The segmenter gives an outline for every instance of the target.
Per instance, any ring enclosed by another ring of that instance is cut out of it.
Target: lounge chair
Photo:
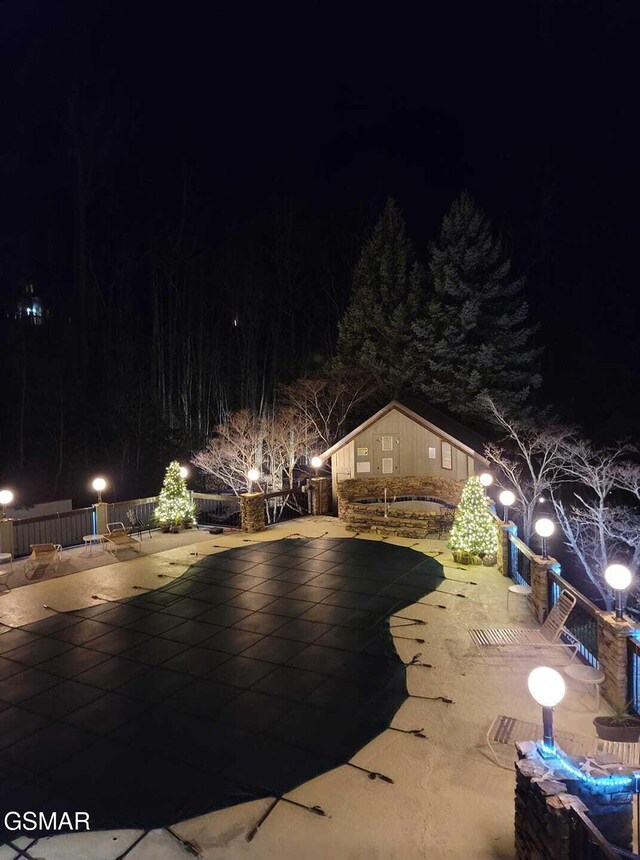
[[[515,648],[535,650],[541,648],[563,648],[573,650],[571,661],[575,658],[580,643],[565,627],[566,622],[576,603],[576,598],[566,590],[563,591],[540,628],[502,628],[472,629],[468,631],[482,656],[489,649]],[[569,642],[561,641],[562,636],[572,640]]]
[[[26,576],[31,576],[39,570],[51,570],[55,573],[59,564],[62,559],[62,548],[60,544],[47,543],[30,545],[31,550],[31,554],[25,563],[24,571]]]
[[[132,509],[127,510],[126,515],[131,527],[130,533],[136,532],[140,541],[142,540],[142,532],[148,530],[150,539],[152,537],[151,532],[151,524],[145,521],[139,516],[138,509]]]
[[[633,767],[640,767],[640,743],[625,743],[608,741],[571,732],[554,731],[554,739],[558,747],[566,754],[573,757],[589,757],[599,755],[613,755],[623,764]],[[486,742],[496,763],[506,769],[513,769],[513,763],[507,765],[499,760],[494,745],[512,746],[527,741],[536,741],[542,738],[542,725],[524,721],[505,715],[498,715],[492,723],[486,735]]]
[[[107,533],[103,535],[105,549],[113,554],[114,558],[117,558],[117,550],[123,548],[130,548],[140,552],[140,541],[133,538],[122,522],[107,523]]]

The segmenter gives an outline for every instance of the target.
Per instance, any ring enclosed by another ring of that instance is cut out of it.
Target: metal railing
[[[629,858],[638,856],[617,848],[610,843],[588,817],[585,813],[578,809],[572,807],[571,812],[569,834],[569,849],[568,854],[569,860],[620,860],[625,857]]]
[[[298,518],[310,514],[310,493],[295,488],[264,494],[265,516],[267,524],[271,524]]]
[[[80,545],[84,535],[94,533],[95,511],[94,507],[91,507],[31,518],[26,518],[13,521],[13,535],[14,557],[30,555],[32,544],[45,543],[59,544],[63,547],[68,547]]]
[[[534,554],[531,549],[512,532],[509,532],[509,576],[516,582],[521,585],[531,585],[531,560]]]
[[[240,503],[237,496],[230,494],[215,494],[193,493],[193,497],[196,507],[198,522],[204,525],[217,525],[231,527],[240,527]]]
[[[576,604],[567,621],[565,626],[579,642],[578,651],[587,663],[597,668],[599,667],[598,654],[598,608],[577,589],[561,576],[558,564],[555,569],[550,569],[548,575],[548,583],[549,591],[548,595],[549,609],[553,606],[559,598],[562,591],[569,591],[576,599]]]
[[[142,523],[154,525],[153,520],[153,513],[157,504],[158,497],[156,496],[108,504],[107,517],[107,522],[121,522],[126,526],[130,525],[127,515],[128,511],[133,510]]]

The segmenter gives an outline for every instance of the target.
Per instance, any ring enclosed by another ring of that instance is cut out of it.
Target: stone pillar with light
[[[543,732],[543,751],[555,752],[555,743],[553,733],[553,710],[564,698],[566,691],[566,686],[563,678],[558,671],[550,667],[541,666],[535,669],[528,675],[528,689],[533,698],[542,708]]]
[[[265,530],[266,525],[264,493],[260,492],[253,492],[253,487],[260,479],[260,471],[256,468],[250,468],[247,473],[247,478],[248,492],[240,495],[239,499],[240,503],[240,507],[241,527],[242,531],[249,533]]]
[[[13,525],[13,520],[6,517],[6,507],[12,503],[14,498],[14,493],[6,488],[0,491],[0,504],[2,515],[0,522],[0,552],[10,554],[12,558],[14,554]]]
[[[102,501],[102,492],[107,488],[107,483],[105,479],[101,477],[96,477],[92,483],[92,487],[98,495],[97,501],[94,506],[94,520],[95,534],[99,535],[107,533],[108,511],[108,505]]]
[[[605,677],[602,686],[602,695],[614,707],[625,709],[628,699],[628,638],[637,632],[637,626],[624,617],[623,607],[625,594],[632,581],[631,571],[623,565],[611,564],[605,571],[605,580],[615,593],[615,612],[598,612],[597,641],[599,666]]]

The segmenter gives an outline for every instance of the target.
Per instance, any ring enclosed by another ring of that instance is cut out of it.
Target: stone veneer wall
[[[266,529],[264,495],[261,493],[246,493],[239,496],[240,505],[241,523],[242,532],[257,532]]]
[[[557,758],[541,758],[534,741],[516,745],[520,759],[516,765],[515,819],[515,843],[517,860],[567,860],[578,855],[570,852],[570,839],[572,811],[580,811],[585,814],[605,838],[620,847],[631,849],[633,834],[633,794],[614,786],[592,787],[568,773]],[[633,770],[623,766],[612,756],[594,756],[595,774],[606,778],[607,774]]]
[[[602,687],[602,694],[607,701],[615,707],[624,708],[628,700],[628,650],[627,639],[638,626],[625,620],[617,621],[611,612],[598,612],[597,640],[599,665],[605,677]]]
[[[310,479],[311,493],[311,509],[310,513],[316,516],[325,515],[329,514],[331,510],[331,478],[327,477],[315,477]]]
[[[338,482],[338,516],[345,524],[347,530],[360,532],[373,531],[380,534],[396,535],[414,538],[423,538],[429,533],[439,530],[440,515],[433,512],[417,511],[389,511],[386,519],[382,507],[372,505],[358,504],[358,500],[369,498],[382,498],[386,489],[391,502],[394,496],[426,496],[440,499],[449,504],[458,505],[465,482],[437,477],[383,477],[375,477],[348,479]]]

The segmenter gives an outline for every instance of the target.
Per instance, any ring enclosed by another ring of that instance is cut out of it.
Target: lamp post
[[[184,466],[180,466],[179,472],[181,479],[185,479],[189,476],[189,472],[188,468]]]
[[[322,467],[323,463],[322,459],[316,455],[311,458],[311,465],[315,471],[315,476],[318,477],[318,470]]]
[[[613,589],[616,594],[616,604],[615,617],[619,620],[623,620],[623,594],[631,583],[632,579],[631,571],[625,566],[620,564],[611,564],[606,569],[604,574],[607,584]]]
[[[0,490],[0,504],[2,511],[2,519],[6,519],[6,506],[11,504],[14,498],[13,492],[7,489],[2,489],[4,490]]]
[[[503,505],[503,521],[508,523],[509,516],[508,518],[509,508],[515,503],[515,495],[510,490],[506,490],[501,492],[499,498],[500,503]]]
[[[553,708],[561,702],[565,695],[566,687],[562,675],[554,669],[549,667],[538,667],[531,672],[528,677],[528,689],[535,701],[542,707],[543,725],[543,745],[554,751],[555,745],[553,734]]]
[[[553,533],[555,529],[554,523],[548,518],[541,518],[536,521],[534,528],[537,534],[541,537],[542,543],[542,557],[546,560],[548,557],[548,549],[547,545],[548,539]]]
[[[256,468],[252,468],[247,471],[248,487],[248,491],[249,493],[253,492],[253,483],[258,481],[260,477],[260,471]]]
[[[483,487],[487,488],[492,485],[493,481],[493,476],[489,473],[484,471],[479,477],[480,482]]]
[[[92,485],[93,489],[97,492],[98,496],[97,500],[98,504],[102,503],[102,498],[101,493],[106,489],[107,483],[105,479],[101,477],[98,477],[93,480]]]

